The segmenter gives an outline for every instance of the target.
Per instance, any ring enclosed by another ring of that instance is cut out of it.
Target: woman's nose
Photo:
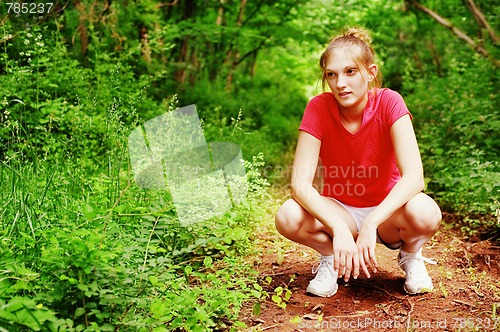
[[[338,75],[336,84],[338,89],[345,88],[346,86],[346,80],[344,75]]]

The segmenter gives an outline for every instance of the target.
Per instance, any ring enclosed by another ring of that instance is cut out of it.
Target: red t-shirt
[[[364,110],[361,128],[354,135],[347,131],[341,122],[338,105],[333,94],[327,92],[312,98],[306,107],[299,130],[305,131],[321,141],[320,158],[322,166],[320,170],[324,177],[324,183],[322,195],[334,198],[348,205],[358,207],[369,207],[378,205],[387,195],[401,176],[396,164],[396,160],[390,134],[390,128],[398,119],[407,114],[411,116],[400,94],[390,89],[378,89],[370,91],[369,98]]]

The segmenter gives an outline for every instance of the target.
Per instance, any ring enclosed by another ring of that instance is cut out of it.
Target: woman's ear
[[[368,69],[369,69],[369,77],[370,77],[369,81],[373,81],[377,77],[378,71],[378,66],[375,64],[371,64],[373,65],[370,65]]]

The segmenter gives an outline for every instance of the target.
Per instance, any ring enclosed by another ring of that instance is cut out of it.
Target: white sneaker
[[[314,274],[316,274],[315,278],[311,280],[305,292],[318,296],[323,297],[329,297],[334,295],[337,291],[338,287],[337,283],[338,275],[337,271],[334,270],[333,263],[333,257],[321,256],[321,261],[320,259],[319,265],[313,267],[312,272]]]
[[[405,272],[406,278],[404,286],[404,290],[409,294],[420,294],[432,291],[433,289],[433,283],[426,269],[424,262],[432,264],[438,264],[434,261],[422,256],[422,248],[417,253],[407,253],[401,250],[398,256],[398,264]]]

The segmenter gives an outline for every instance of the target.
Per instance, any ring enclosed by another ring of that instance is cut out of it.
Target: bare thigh
[[[311,233],[313,233],[321,231],[327,233],[331,237],[333,236],[332,232],[319,221],[315,218],[296,201],[292,198],[286,201],[281,207],[278,213],[283,213],[287,215],[287,219],[289,223],[295,223],[295,225],[288,225],[293,229],[304,231]],[[344,222],[349,228],[355,239],[357,237],[358,231],[354,220],[347,210],[335,201],[327,197],[322,197],[323,201],[327,204],[332,214],[336,216]]]
[[[431,232],[436,228],[441,218],[441,212],[438,206],[432,198],[423,193],[419,193],[398,210],[387,220],[378,227],[379,236],[387,243],[395,243],[401,241],[401,232],[415,230],[424,234]]]

